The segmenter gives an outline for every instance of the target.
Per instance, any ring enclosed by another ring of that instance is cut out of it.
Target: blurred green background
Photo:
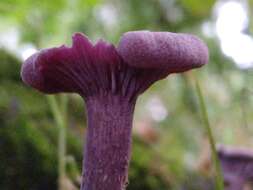
[[[196,80],[199,81],[206,103],[208,113],[216,143],[234,146],[243,146],[253,148],[253,45],[253,0],[245,0],[128,0],[44,0],[40,1],[28,0],[0,0],[0,190],[7,190],[17,189],[24,190],[73,190],[78,189],[80,181],[83,143],[85,139],[86,123],[84,104],[79,96],[70,94],[62,96],[48,97],[24,85],[20,78],[20,69],[22,61],[30,55],[40,49],[66,44],[71,45],[71,35],[75,32],[83,32],[94,41],[103,38],[116,45],[122,33],[133,30],[147,30],[191,33],[197,35],[207,43],[210,53],[210,59],[209,64],[198,70],[178,75],[172,75],[154,85],[140,97],[137,103],[134,122],[132,159],[130,165],[128,190],[203,190],[213,189],[213,168],[210,159],[210,150],[205,128],[202,121],[195,85]]]

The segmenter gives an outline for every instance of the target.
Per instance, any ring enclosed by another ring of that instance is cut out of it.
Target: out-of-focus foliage
[[[198,102],[195,90],[195,77],[199,79],[207,105],[211,123],[217,143],[248,146],[252,146],[253,122],[253,76],[251,70],[238,70],[230,59],[224,56],[220,48],[219,43],[215,36],[211,37],[205,36],[202,32],[202,24],[206,21],[212,21],[212,11],[215,0],[113,0],[45,0],[41,1],[25,0],[0,0],[0,48],[0,75],[0,189],[56,189],[57,183],[57,142],[58,130],[55,126],[52,114],[45,96],[24,85],[19,76],[21,61],[18,51],[22,49],[22,45],[32,44],[37,49],[60,45],[64,43],[70,44],[72,32],[83,32],[92,39],[104,38],[116,44],[122,33],[131,30],[163,30],[175,32],[189,32],[200,36],[208,45],[210,52],[210,63],[200,70],[178,75],[173,75],[151,87],[138,101],[135,114],[133,150],[129,174],[128,190],[179,189],[212,189],[212,172],[205,132],[201,122]],[[81,99],[75,95],[69,95],[68,111],[67,152],[68,156],[67,169],[68,177],[78,186],[77,176],[81,174],[82,148],[85,130],[84,106]],[[8,31],[8,27],[17,31],[19,40],[15,48],[8,48],[8,44],[1,44],[1,34]],[[160,114],[154,116],[154,110]],[[248,31],[253,31],[251,24]]]
[[[20,67],[20,60],[19,60],[15,57],[11,55],[9,55],[9,53],[2,49],[3,50],[0,50],[1,53],[0,54],[1,65],[0,66],[0,79],[1,81],[8,80],[6,81],[10,80],[13,81],[20,82],[20,71],[19,73]]]

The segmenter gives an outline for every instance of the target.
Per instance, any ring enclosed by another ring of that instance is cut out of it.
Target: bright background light
[[[153,120],[157,121],[160,122],[158,121],[162,121],[167,118],[168,113],[166,108],[163,103],[159,97],[153,97],[147,102],[146,109],[148,110],[149,114]]]
[[[24,45],[21,49],[20,47],[20,51],[22,59],[23,60],[25,60],[33,54],[37,52],[37,49],[31,44],[28,44]]]
[[[220,40],[223,53],[227,56],[232,58],[238,66],[240,68],[245,69],[253,67],[253,38],[245,33],[245,29],[247,29],[248,25],[247,8],[247,4],[243,1],[237,1],[231,0],[233,1],[228,1],[224,2],[220,1],[217,3],[216,10],[215,9],[217,18],[215,26],[216,31],[217,35]]]

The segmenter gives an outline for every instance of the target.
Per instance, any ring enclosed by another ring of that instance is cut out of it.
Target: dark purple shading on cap
[[[117,49],[119,53],[128,64],[135,67],[144,68],[150,68],[163,69],[168,71],[168,73],[172,73],[183,72],[195,68],[200,67],[208,62],[208,49],[204,43],[198,38],[192,35],[186,34],[179,34],[168,32],[161,32],[139,31],[132,32],[127,32],[122,36]]]
[[[73,42],[71,47],[62,46],[60,47],[41,50],[27,59],[22,66],[21,73],[22,78],[25,83],[45,93],[74,92],[82,93],[82,91],[88,88],[101,88],[104,86],[97,87],[95,79],[99,80],[99,77],[111,77],[102,75],[106,75],[105,68],[104,66],[113,67],[120,61],[120,59],[113,45],[101,40],[99,41],[93,46],[89,40],[84,34],[77,33],[72,36]],[[97,77],[91,77],[92,75]],[[92,87],[89,85],[92,84]]]

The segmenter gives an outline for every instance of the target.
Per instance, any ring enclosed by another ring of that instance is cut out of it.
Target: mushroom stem
[[[88,117],[88,128],[86,145],[84,153],[83,172],[83,178],[81,186],[81,190],[121,190],[125,188],[127,182],[129,159],[130,161],[131,138],[131,134],[133,115],[135,105],[135,101],[129,101],[119,95],[107,95],[103,96],[89,97],[86,100],[87,113]]]

